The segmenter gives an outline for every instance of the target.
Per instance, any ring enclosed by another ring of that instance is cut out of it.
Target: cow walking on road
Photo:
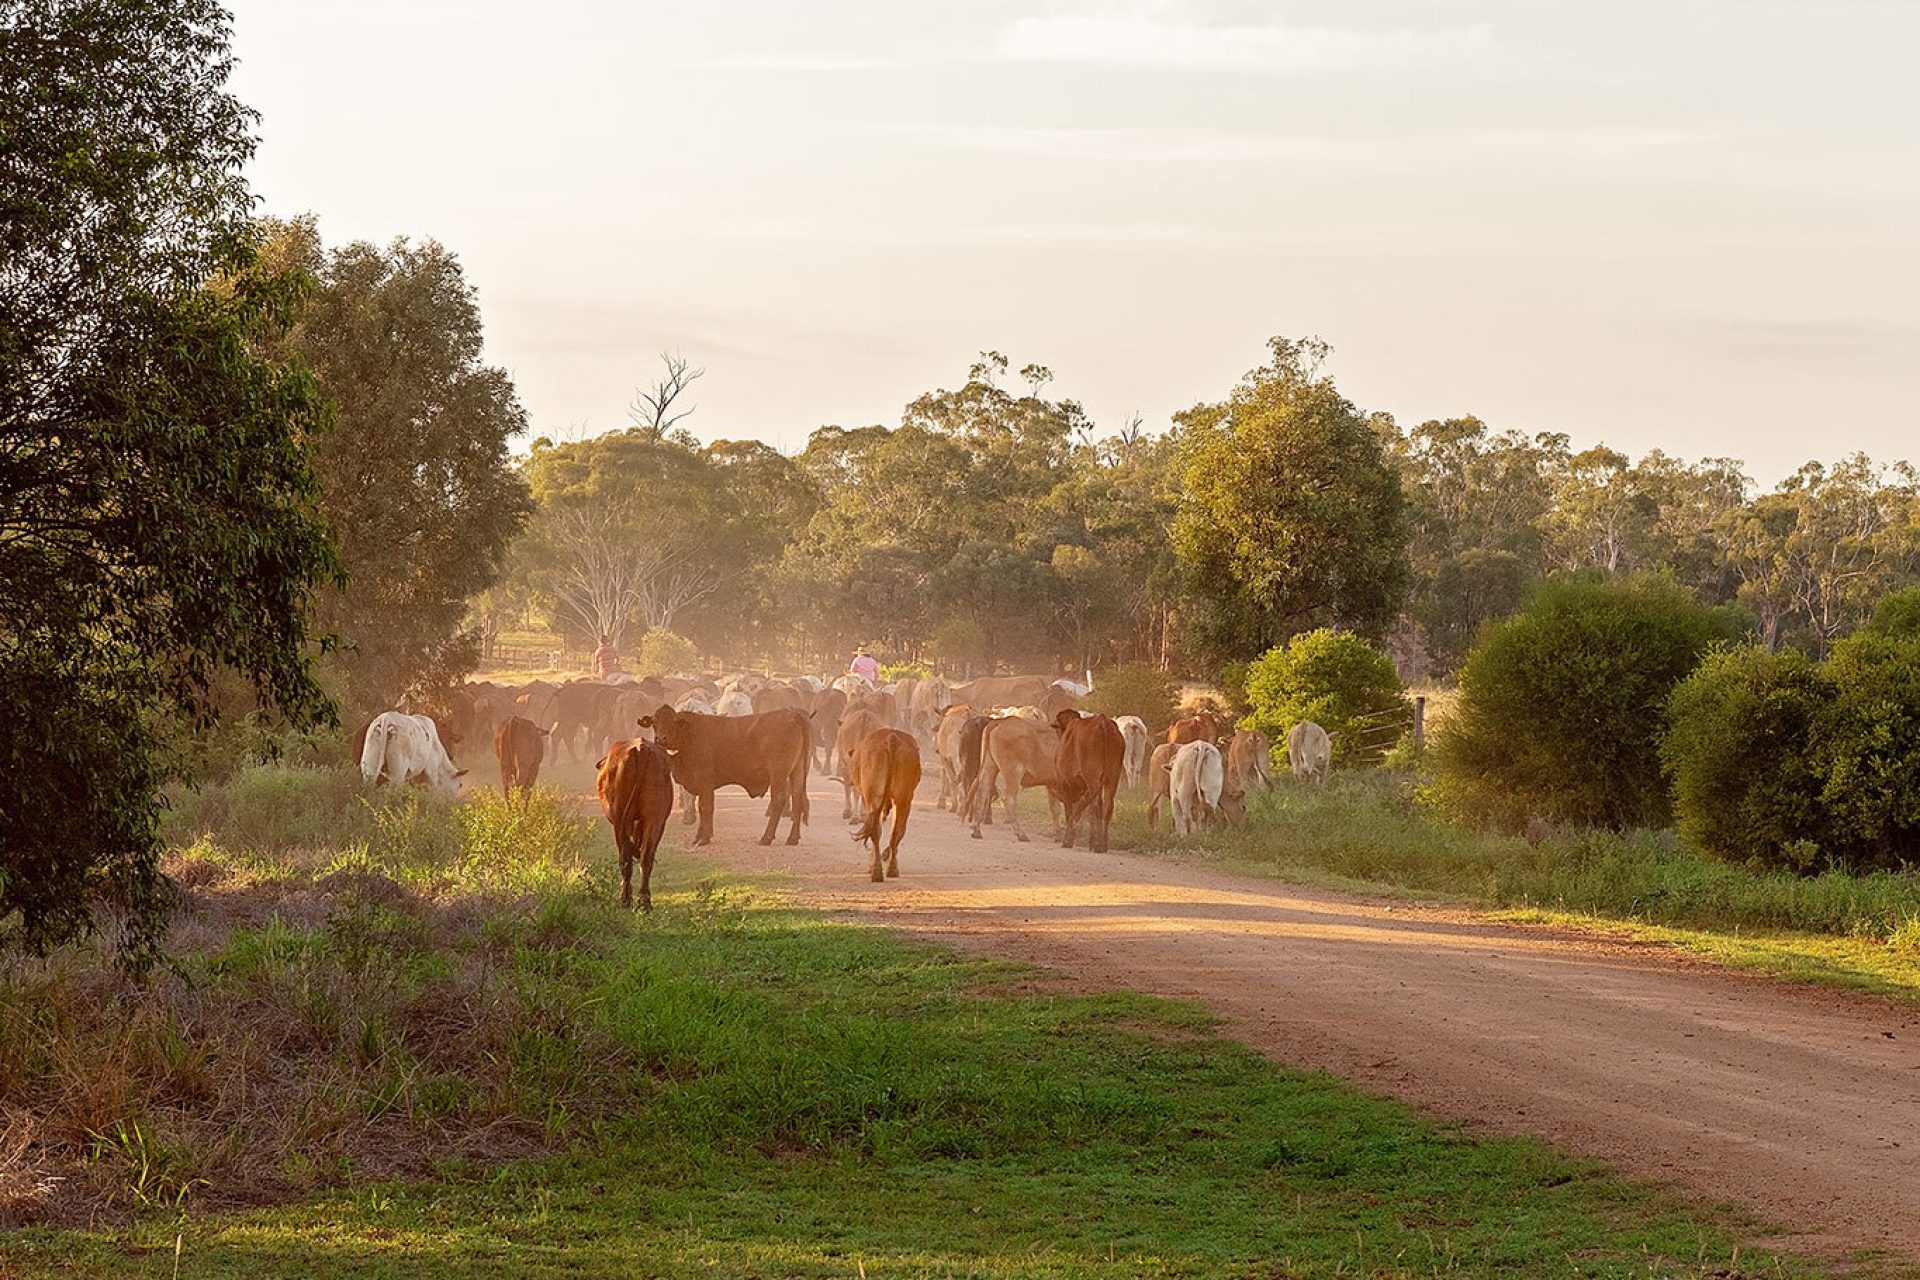
[[[913,798],[922,773],[919,747],[912,735],[897,729],[877,728],[866,735],[853,750],[851,768],[864,810],[864,820],[854,839],[871,845],[870,877],[875,883],[899,875],[898,853],[910,815]],[[894,818],[886,845],[884,864],[881,849],[881,828],[890,812]]]
[[[673,805],[672,763],[667,753],[655,743],[625,739],[615,743],[598,763],[596,790],[604,813],[612,827],[620,858],[622,906],[632,906],[632,871],[636,860],[641,866],[640,909],[651,911],[650,880],[657,850]]]

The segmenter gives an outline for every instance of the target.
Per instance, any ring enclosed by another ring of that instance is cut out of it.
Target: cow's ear
[[[607,757],[604,756],[597,760],[595,766],[596,770],[603,769],[606,763]]]
[[[460,769],[455,772],[453,776],[456,778],[467,776],[468,770],[464,769]]]

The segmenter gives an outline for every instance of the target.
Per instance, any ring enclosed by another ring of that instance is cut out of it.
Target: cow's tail
[[[626,834],[637,843],[643,843],[640,827],[641,810],[645,789],[640,773],[644,763],[640,758],[640,748],[629,743],[623,750],[623,759],[615,769],[616,778],[624,772],[627,785],[620,787],[619,802],[612,817],[613,824],[618,831]]]

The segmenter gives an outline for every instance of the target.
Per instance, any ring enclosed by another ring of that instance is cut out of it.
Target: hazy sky
[[[264,114],[254,181],[269,213],[316,212],[328,240],[434,236],[457,252],[479,290],[492,358],[512,371],[537,432],[573,436],[615,427],[664,346],[707,366],[691,426],[704,438],[756,436],[793,449],[816,425],[891,422],[920,390],[958,384],[981,349],[1040,363],[1108,429],[1137,409],[1155,426],[1180,407],[1222,395],[1276,334],[1318,333],[1336,346],[1331,369],[1350,398],[1405,422],[1473,412],[1502,428],[1568,431],[1577,443],[1743,457],[1763,480],[1852,449],[1920,459],[1920,4],[1909,0],[1342,0],[1338,3],[1050,3],[1007,0],[636,0],[236,0],[237,92]]]

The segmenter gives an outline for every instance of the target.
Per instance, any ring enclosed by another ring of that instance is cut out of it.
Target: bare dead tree
[[[705,369],[692,367],[684,356],[676,352],[662,352],[660,357],[666,372],[650,386],[639,391],[629,411],[634,423],[657,436],[663,435],[677,423],[693,413],[698,406],[690,404],[676,410],[677,405],[695,381],[705,375]]]
[[[671,629],[676,614],[719,589],[725,577],[698,557],[701,547],[694,536],[661,528],[635,537],[640,522],[631,503],[615,503],[598,506],[565,508],[554,513],[545,534],[557,558],[548,586],[558,601],[584,626],[619,643],[630,619],[637,618],[645,629]]]

